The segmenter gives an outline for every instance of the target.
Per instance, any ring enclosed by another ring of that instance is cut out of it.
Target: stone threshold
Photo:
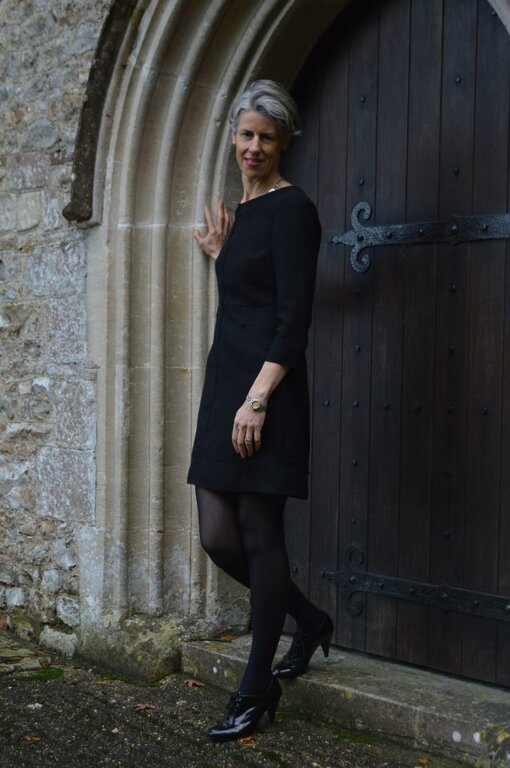
[[[307,674],[295,680],[283,682],[282,707],[295,714],[331,723],[343,729],[364,732],[456,760],[459,764],[487,768],[510,767],[510,691],[338,649],[332,648],[328,659],[323,658],[320,648],[313,658]],[[183,648],[182,665],[183,671],[229,692],[236,689],[249,652],[251,637],[247,635],[228,641],[213,640],[187,642]],[[285,636],[280,643],[277,658],[288,648],[291,639]]]

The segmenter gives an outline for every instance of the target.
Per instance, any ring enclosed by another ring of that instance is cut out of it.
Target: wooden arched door
[[[338,645],[503,685],[510,685],[510,278],[505,237],[510,237],[508,218],[483,218],[505,213],[508,209],[510,38],[488,0],[359,0],[347,7],[307,61],[294,90],[304,117],[304,132],[289,154],[286,172],[318,202],[324,230],[310,348],[313,429],[310,501],[291,505],[287,519],[293,577],[336,618]],[[328,243],[328,238],[351,229],[351,210],[362,200],[370,204],[372,217],[361,225],[380,228],[356,233],[354,243],[379,242],[367,252],[372,264],[364,273],[352,269],[349,247]],[[412,231],[389,226],[420,222]]]

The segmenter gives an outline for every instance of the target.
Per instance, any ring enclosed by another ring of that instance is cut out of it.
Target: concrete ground
[[[66,662],[16,639],[8,632],[0,632],[0,768],[61,768],[146,767],[185,768],[315,768],[453,768],[461,763],[435,756],[427,750],[405,748],[366,733],[349,732],[336,722],[314,717],[312,700],[306,717],[296,715],[288,703],[292,687],[286,685],[285,704],[280,707],[274,725],[261,728],[252,738],[223,745],[210,742],[205,735],[209,726],[221,718],[227,697],[223,690],[209,681],[206,674],[201,681],[188,673],[172,675],[156,684],[148,685],[120,679],[99,670]],[[233,644],[219,643],[227,646],[232,653]],[[223,682],[229,676],[222,673]]]

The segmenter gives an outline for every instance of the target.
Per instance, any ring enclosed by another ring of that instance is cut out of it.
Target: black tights
[[[247,667],[239,688],[245,693],[259,693],[267,689],[271,681],[271,666],[287,612],[295,619],[300,631],[315,632],[323,619],[323,612],[311,603],[290,579],[288,558],[284,537],[283,514],[286,497],[281,495],[254,493],[227,493],[196,487],[199,516],[200,536],[202,545],[215,564],[240,583],[250,588],[250,599],[252,615],[252,645]]]

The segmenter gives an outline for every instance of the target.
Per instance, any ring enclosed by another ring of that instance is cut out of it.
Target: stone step
[[[41,649],[36,648],[32,646],[28,647],[22,644],[10,632],[0,631],[0,676],[16,672],[22,672],[38,670],[45,668],[51,663],[51,657]]]
[[[297,714],[329,721],[345,729],[369,733],[456,760],[459,764],[487,768],[510,767],[510,691],[455,678],[354,653],[332,648],[327,659],[323,658],[321,650],[317,652],[306,675],[283,683],[282,706]],[[236,689],[249,653],[251,636],[241,636],[232,640],[196,641],[184,644],[182,661],[183,671],[227,691]],[[288,649],[290,638],[282,638],[276,659]]]

